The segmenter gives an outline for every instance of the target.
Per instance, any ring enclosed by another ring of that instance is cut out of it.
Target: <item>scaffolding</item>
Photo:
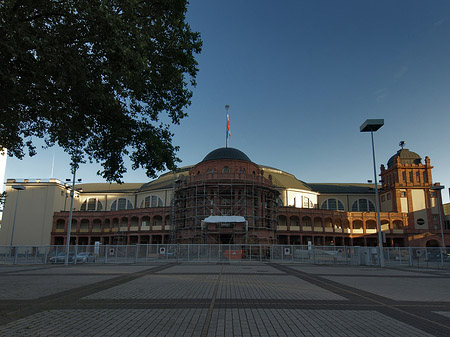
[[[175,215],[175,190],[177,182],[177,177],[176,172],[173,172],[173,178],[172,189],[170,199],[170,215],[171,235],[171,242],[172,244],[176,242],[177,236],[176,226]]]
[[[237,174],[224,174],[191,175],[177,180],[174,187],[173,228],[176,233],[177,242],[184,243],[246,243],[275,243],[276,239],[277,215],[277,200],[280,193],[272,186],[270,181],[261,176],[250,175],[241,173]],[[234,223],[230,224],[225,223],[202,226],[202,221],[209,216],[242,216],[247,221],[248,225]]]

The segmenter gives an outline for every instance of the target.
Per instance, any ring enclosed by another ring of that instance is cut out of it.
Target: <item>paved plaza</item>
[[[257,263],[215,264],[168,264],[120,265],[23,266],[0,266],[0,336],[208,336],[450,336],[450,270],[404,269],[400,270],[363,267]]]

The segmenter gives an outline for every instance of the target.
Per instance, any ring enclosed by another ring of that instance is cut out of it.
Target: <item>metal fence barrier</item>
[[[153,244],[151,245],[112,245],[70,246],[68,262],[72,264],[91,263],[102,264],[113,263],[117,264],[165,262],[195,262],[236,263],[248,261],[284,263],[327,264],[359,265],[375,266],[379,264],[379,247],[339,246],[283,245],[250,245],[224,244],[220,245],[196,244]],[[385,247],[383,251],[386,267],[401,267],[450,268],[450,252],[441,248],[405,247]],[[0,265],[29,264],[56,264],[65,262],[66,252],[66,246],[0,246]]]

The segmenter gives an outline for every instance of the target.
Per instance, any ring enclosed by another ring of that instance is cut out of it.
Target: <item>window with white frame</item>
[[[133,209],[133,205],[132,204],[128,199],[124,198],[120,198],[116,200],[111,204],[111,211]]]
[[[141,203],[141,208],[158,207],[163,207],[163,201],[160,197],[153,195],[151,196],[147,196]]]
[[[355,212],[365,212],[370,211],[368,212],[373,212],[375,211],[375,207],[373,203],[370,200],[361,198],[361,199],[356,200],[352,205],[352,211]]]
[[[322,203],[321,208],[322,209],[335,210],[344,211],[344,207],[342,202],[340,200],[333,198],[329,198]]]
[[[309,208],[309,204],[310,202],[308,197],[304,196],[303,197],[303,208]]]
[[[87,198],[82,204],[80,208],[81,211],[101,211],[103,208],[101,201],[96,198]]]

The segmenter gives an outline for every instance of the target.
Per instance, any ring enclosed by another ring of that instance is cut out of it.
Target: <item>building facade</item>
[[[4,149],[4,153],[0,152],[0,196],[1,200],[0,205],[0,227],[1,227],[3,212],[3,197],[2,193],[4,192],[4,186],[6,167],[7,155],[7,151],[8,150]]]
[[[158,179],[144,184],[79,184],[75,186],[73,217],[71,227],[71,244],[92,245],[96,242],[103,244],[161,244],[165,243],[246,244],[296,244],[377,246],[377,218],[374,186],[370,184],[318,183],[306,183],[281,170],[256,164],[243,152],[232,148],[220,148],[209,153],[200,163],[161,175]],[[430,160],[427,156],[423,162],[419,155],[406,149],[401,149],[388,160],[387,167],[381,166],[382,184],[379,188],[381,229],[386,246],[442,246],[439,214],[442,209],[437,191],[430,190],[433,185]],[[64,245],[67,237],[71,187],[57,180],[41,181],[18,181],[8,178],[4,221],[0,233],[0,245],[9,245],[15,215],[14,245]],[[445,241],[450,242],[450,229],[447,223],[444,230]],[[26,189],[14,189],[18,184]]]

